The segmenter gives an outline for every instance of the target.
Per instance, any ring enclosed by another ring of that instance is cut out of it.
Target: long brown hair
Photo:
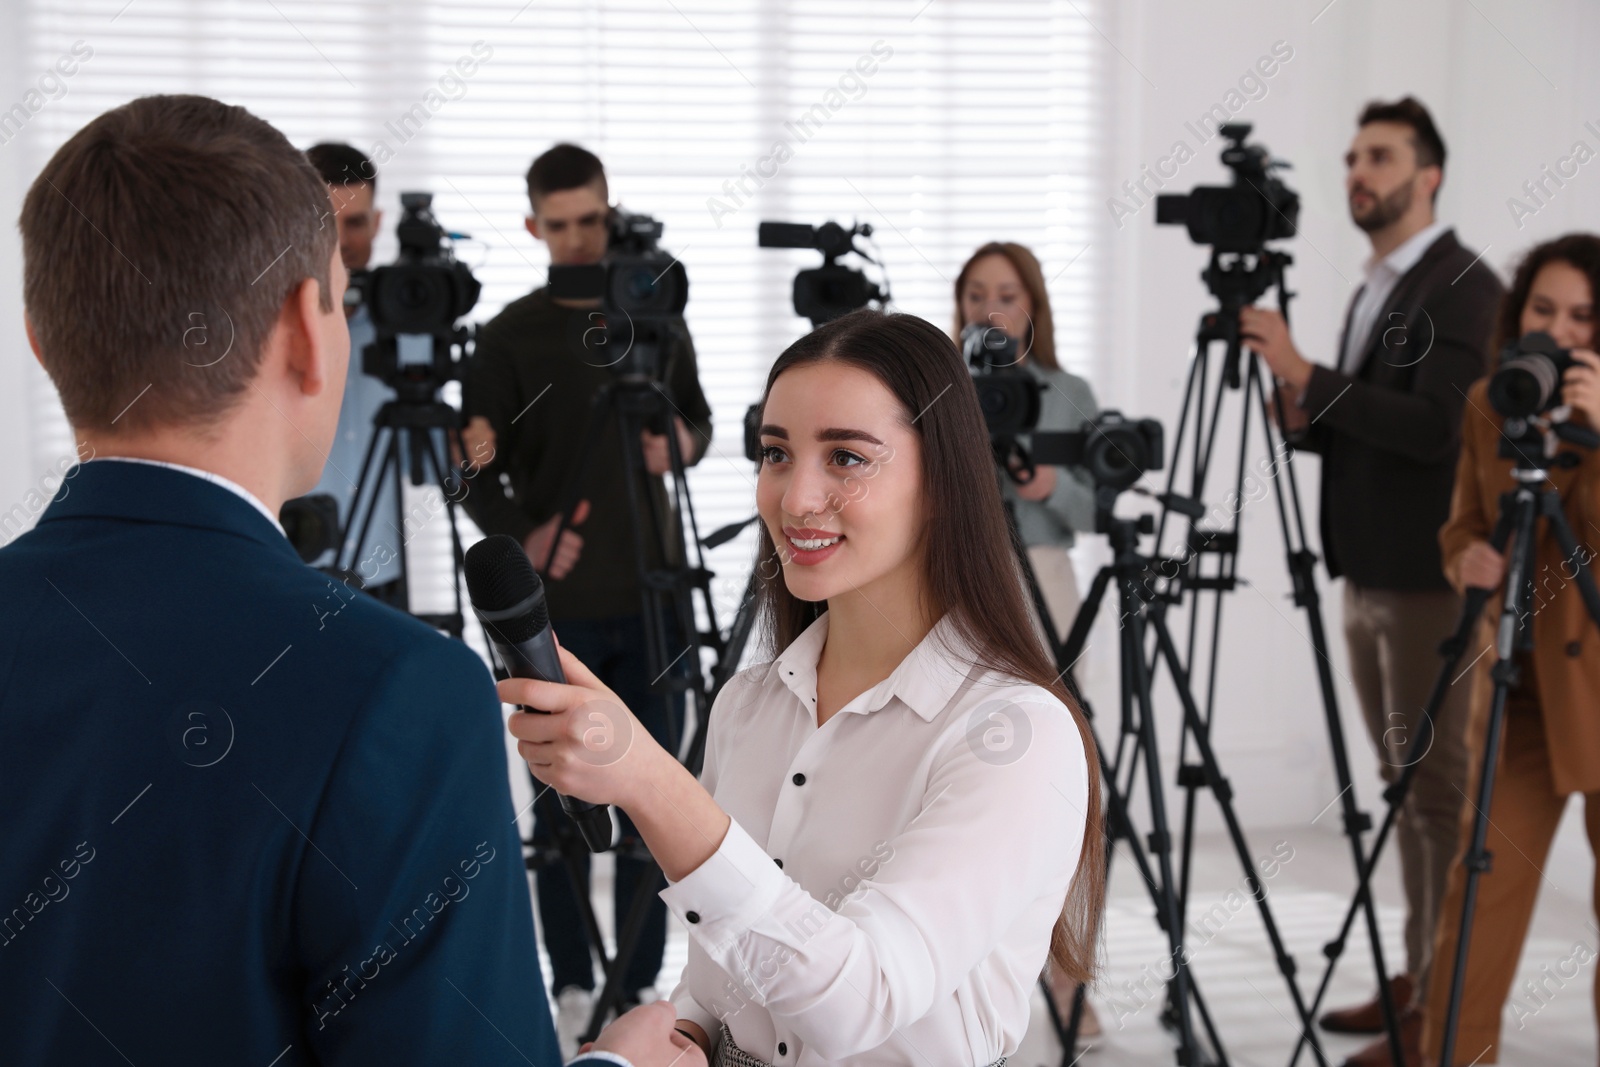
[[[1088,811],[1079,865],[1052,936],[1050,957],[1064,976],[1085,983],[1094,976],[1105,889],[1105,842],[1101,822],[1101,786],[1096,750],[1086,720],[1043,649],[1029,617],[1018,556],[1003,509],[987,430],[972,381],[953,342],[933,325],[915,316],[862,310],[825,325],[792,344],[772,366],[763,396],[763,408],[776,379],[794,367],[830,361],[859,368],[875,376],[898,400],[921,443],[923,512],[940,518],[923,526],[922,598],[929,618],[947,618],[984,667],[1049,691],[1068,707],[1079,729],[1088,764]],[[780,567],[761,565],[778,557],[766,523],[758,523],[757,600],[767,650],[774,655],[791,644],[818,615],[818,606],[789,592]]]
[[[1590,286],[1591,302],[1600,302],[1600,236],[1584,233],[1573,233],[1539,244],[1528,251],[1516,268],[1511,286],[1505,295],[1500,306],[1490,354],[1491,361],[1497,361],[1501,350],[1506,343],[1521,336],[1521,317],[1530,294],[1532,284],[1541,269],[1552,261],[1567,263],[1584,274]]]
[[[1017,272],[1032,304],[1031,322],[1023,346],[1023,354],[1040,366],[1052,369],[1059,369],[1055,346],[1053,319],[1046,284],[1039,261],[1026,246],[1013,242],[990,242],[980,247],[964,264],[955,282],[955,316],[953,337],[959,339],[965,324],[962,309],[962,297],[971,270],[978,261],[991,255],[999,255],[1007,259]]]

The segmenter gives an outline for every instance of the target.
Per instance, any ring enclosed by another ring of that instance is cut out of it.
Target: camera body
[[[1562,378],[1575,361],[1570,350],[1561,348],[1547,332],[1533,332],[1507,343],[1501,351],[1499,365],[1490,378],[1488,386],[1488,398],[1495,411],[1508,419],[1527,419],[1547,412],[1559,405]]]
[[[456,324],[476,305],[482,287],[469,268],[457,259],[449,243],[451,236],[431,213],[432,192],[403,192],[400,197],[403,214],[395,230],[401,247],[395,263],[366,271],[352,271],[346,303],[367,305],[377,340],[363,351],[361,370],[391,386],[403,400],[431,400],[443,383],[461,378],[463,363],[454,357],[453,347],[469,340],[471,331]],[[401,335],[431,337],[432,355],[427,362],[401,362],[397,340]]]
[[[620,377],[659,380],[663,370],[663,342],[685,310],[688,298],[688,277],[682,262],[658,246],[665,225],[650,215],[628,212],[617,206],[608,217],[608,249],[599,264],[550,267],[548,274],[550,295],[561,300],[598,301],[606,322],[606,343],[623,353],[608,367]]]
[[[1077,431],[1033,435],[1035,461],[1086,469],[1097,488],[1108,488],[1119,492],[1133,486],[1146,472],[1163,469],[1164,431],[1160,422],[1152,418],[1128,419],[1117,410],[1105,410]]]
[[[1229,142],[1221,154],[1221,161],[1234,173],[1232,186],[1198,186],[1186,194],[1165,194],[1157,196],[1157,225],[1185,225],[1193,243],[1212,246],[1217,252],[1248,253],[1261,250],[1267,243],[1295,236],[1300,198],[1273,172],[1288,165],[1271,159],[1266,147],[1244,143],[1252,127],[1246,123],[1223,124],[1218,131]]]

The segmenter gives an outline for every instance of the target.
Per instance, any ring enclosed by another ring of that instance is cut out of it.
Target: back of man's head
[[[603,165],[598,156],[582,147],[568,143],[560,143],[535,158],[527,173],[526,180],[531,207],[537,216],[542,198],[552,193],[596,185],[602,204],[609,201],[608,185]]]
[[[1409,128],[1418,168],[1433,166],[1438,167],[1442,176],[1446,159],[1446,147],[1427,108],[1414,97],[1407,96],[1394,102],[1373,101],[1366,105],[1358,120],[1358,128],[1377,122],[1398,124]]]
[[[130,433],[162,427],[208,427],[222,420],[248,389],[285,301],[309,277],[319,282],[323,312],[331,309],[330,269],[337,232],[330,222],[328,189],[314,167],[278,130],[246,110],[199,95],[146,96],[101,114],[66,142],[47,163],[25,197],[19,223],[23,242],[25,307],[39,356],[60,394],[69,421],[81,432]]]

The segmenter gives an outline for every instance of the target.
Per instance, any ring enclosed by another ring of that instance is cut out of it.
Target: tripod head
[[[1590,452],[1600,448],[1600,434],[1590,427],[1570,421],[1570,410],[1560,406],[1545,415],[1515,416],[1504,419],[1497,453],[1500,458],[1513,460],[1513,476],[1523,482],[1543,480],[1550,469],[1571,469],[1582,463],[1582,453],[1569,449],[1562,449],[1564,443]]]
[[[1295,294],[1286,288],[1286,268],[1294,262],[1291,254],[1274,249],[1263,248],[1253,253],[1229,253],[1213,249],[1209,263],[1200,275],[1208,290],[1218,301],[1218,309],[1203,314],[1197,336],[1200,344],[1221,340],[1227,346],[1223,376],[1229,388],[1239,388],[1241,381],[1240,369],[1241,347],[1239,320],[1240,310],[1253,304],[1272,289],[1278,290],[1278,308],[1287,317],[1289,303]]]

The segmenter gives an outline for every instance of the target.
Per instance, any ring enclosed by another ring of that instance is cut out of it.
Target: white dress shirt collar
[[[1339,369],[1348,375],[1358,372],[1369,350],[1369,342],[1378,324],[1378,319],[1402,277],[1413,268],[1426,252],[1449,228],[1446,224],[1436,221],[1413,235],[1385,256],[1369,258],[1364,265],[1365,280],[1353,301],[1342,348],[1339,353]]]
[[[896,697],[925,721],[931,721],[945,709],[976,661],[975,652],[961,639],[950,616],[946,614],[884,680],[846,704],[838,713],[868,714],[879,710]],[[824,612],[774,661],[771,670],[778,672],[779,680],[811,710],[815,720],[817,696],[817,665],[828,634],[830,613]]]
[[[1449,229],[1447,224],[1437,220],[1416,233],[1383,257],[1370,257],[1364,265],[1364,272],[1369,281],[1380,270],[1396,279],[1403,276],[1414,267],[1433,243]]]
[[[159,467],[186,473],[217,485],[233,493],[247,502],[270,521],[280,534],[286,534],[278,519],[259,498],[239,484],[225,477],[210,471],[165,461],[123,456],[100,456],[90,462],[106,461],[107,460],[142,464]]]

